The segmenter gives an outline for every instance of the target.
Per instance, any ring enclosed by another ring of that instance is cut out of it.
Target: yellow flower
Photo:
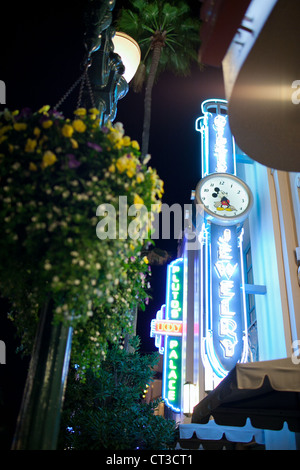
[[[92,127],[97,129],[99,127],[100,123],[100,119],[98,118],[99,119],[95,119],[95,121],[92,126]]]
[[[73,127],[71,125],[67,124],[65,124],[62,128],[62,135],[65,137],[72,137],[72,135],[74,131]]]
[[[78,143],[75,139],[71,138],[70,137],[70,141],[73,149],[77,149],[78,147]]]
[[[133,140],[132,142],[131,140],[131,145],[134,149],[139,150],[140,148],[140,147],[139,143],[135,140]]]
[[[128,177],[132,178],[134,175],[136,171],[136,164],[134,160],[129,158],[127,164],[127,172],[126,172]]]
[[[149,264],[149,261],[146,255],[145,257],[144,255],[143,259],[144,263]]]
[[[151,208],[154,213],[160,213],[161,211],[162,204],[161,201],[156,201],[156,203],[155,204],[151,204]]]
[[[78,116],[85,116],[86,114],[87,113],[85,108],[78,108],[78,109],[74,111],[74,114]]]
[[[137,194],[135,194],[134,197],[134,205],[139,205],[139,204],[143,205],[144,203],[143,199]]]
[[[84,122],[80,119],[75,119],[72,124],[73,128],[78,132],[81,133],[85,132],[86,128],[86,126]]]
[[[90,116],[89,116],[91,120],[97,120],[99,123],[99,119],[96,118],[99,116],[100,112],[97,108],[92,108],[90,109],[89,110]]]
[[[111,164],[108,169],[110,173],[115,173],[115,165],[113,164]]]
[[[27,124],[25,123],[17,122],[19,123],[14,123],[14,126],[13,126],[16,131],[21,131],[26,129],[27,128]]]
[[[42,124],[42,126],[45,130],[46,129],[50,128],[53,124],[53,121],[49,120],[46,121],[45,120]]]
[[[125,146],[129,146],[131,141],[130,137],[128,136],[124,136],[121,140],[121,145]]]
[[[124,155],[117,160],[116,165],[117,168],[120,173],[123,173],[127,168],[127,160],[128,160],[126,155]]]
[[[37,167],[35,163],[31,162],[29,164],[29,170],[32,171],[37,171]]]
[[[50,106],[48,105],[44,105],[38,112],[42,114],[42,113],[44,114],[48,112],[50,108]]]
[[[136,175],[137,182],[140,183],[144,181],[145,179],[144,174],[140,172]]]
[[[25,146],[25,152],[29,153],[34,151],[37,145],[37,141],[34,139],[28,138]]]
[[[35,127],[33,133],[38,139],[40,135],[41,134],[41,130],[37,127]]]
[[[100,111],[96,108],[90,108],[89,111],[89,113],[98,115],[99,113],[100,115]]]
[[[48,150],[48,151],[45,152],[43,156],[43,160],[41,165],[43,169],[49,166],[51,166],[57,161],[57,157],[56,156],[53,152]]]
[[[0,132],[0,136],[1,136],[7,132],[7,131],[12,129],[12,126],[8,125],[4,125],[6,126],[1,127]]]

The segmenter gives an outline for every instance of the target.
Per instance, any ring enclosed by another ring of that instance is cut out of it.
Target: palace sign
[[[181,258],[174,261],[168,265],[167,274],[167,282],[166,303],[157,314],[155,319],[151,321],[151,331],[150,336],[155,338],[155,344],[158,348],[160,353],[164,355],[163,388],[163,398],[167,405],[175,412],[181,412],[182,382],[182,339],[183,325],[182,321],[183,315],[183,259]]]

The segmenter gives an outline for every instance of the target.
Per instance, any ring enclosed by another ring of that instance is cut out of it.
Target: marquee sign
[[[156,317],[151,323],[151,329],[150,336],[155,338],[155,344],[158,348],[160,353],[164,355],[163,378],[163,398],[167,405],[175,412],[181,412],[182,382],[182,357],[183,307],[183,259],[181,258],[174,261],[168,265],[167,274],[167,281],[166,302],[157,313]]]

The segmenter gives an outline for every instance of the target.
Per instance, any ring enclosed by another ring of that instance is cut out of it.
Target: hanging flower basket
[[[116,233],[118,234],[119,196],[126,196],[128,206],[142,204],[148,211],[159,210],[164,185],[153,169],[147,166],[147,158],[141,161],[138,143],[125,136],[122,123],[99,128],[98,110],[80,108],[75,111],[73,119],[65,119],[63,115],[45,106],[34,114],[28,109],[12,112],[5,110],[0,117],[0,216],[2,233],[0,241],[0,294],[11,301],[10,317],[14,321],[26,351],[30,351],[37,324],[39,312],[49,294],[53,301],[56,320],[74,326],[73,348],[79,354],[86,355],[87,364],[94,353],[98,361],[104,355],[109,341],[116,341],[124,331],[129,331],[132,318],[131,311],[137,305],[147,301],[147,288],[149,269],[147,258],[139,255],[148,239],[116,238],[99,239],[95,231],[100,218],[96,216],[97,206],[106,203],[112,205],[116,211]]]

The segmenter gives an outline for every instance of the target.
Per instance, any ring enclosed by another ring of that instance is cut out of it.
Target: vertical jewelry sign
[[[237,235],[236,225],[227,227],[211,224],[211,295],[212,303],[211,307],[212,313],[212,343],[215,356],[225,372],[229,371],[234,367],[236,363],[241,361],[243,355],[244,331],[245,329],[243,311],[243,305],[241,289],[243,282],[243,278],[241,270],[240,253],[239,247],[242,239]]]
[[[219,381],[213,378],[223,379],[237,362],[246,362],[248,354],[247,327],[247,320],[245,302],[242,243],[243,235],[242,222],[244,214],[236,214],[235,220],[231,222],[228,217],[220,217],[228,207],[222,206],[212,213],[206,197],[202,199],[202,195],[196,191],[196,201],[204,207],[203,216],[203,222],[199,237],[200,245],[201,297],[200,301],[201,331],[201,353],[206,375],[210,387]],[[203,186],[209,182],[215,192],[211,196],[216,198],[219,193],[220,189],[211,175],[218,174],[223,175],[223,179],[231,180],[223,194],[223,199],[228,203],[233,198],[234,185],[241,181],[235,176],[236,172],[235,146],[233,137],[230,130],[227,112],[227,104],[226,100],[211,99],[203,102],[201,106],[204,115],[196,120],[196,130],[200,131],[202,136],[202,176],[199,188]],[[217,207],[214,200],[213,207]]]
[[[163,375],[163,399],[169,408],[177,413],[181,413],[182,385],[182,351],[183,311],[183,294],[184,266],[183,259],[179,258],[168,265],[167,272],[167,280],[166,303],[157,314],[155,319],[151,323],[151,331],[150,336],[155,338],[155,343],[159,350],[164,356]]]

